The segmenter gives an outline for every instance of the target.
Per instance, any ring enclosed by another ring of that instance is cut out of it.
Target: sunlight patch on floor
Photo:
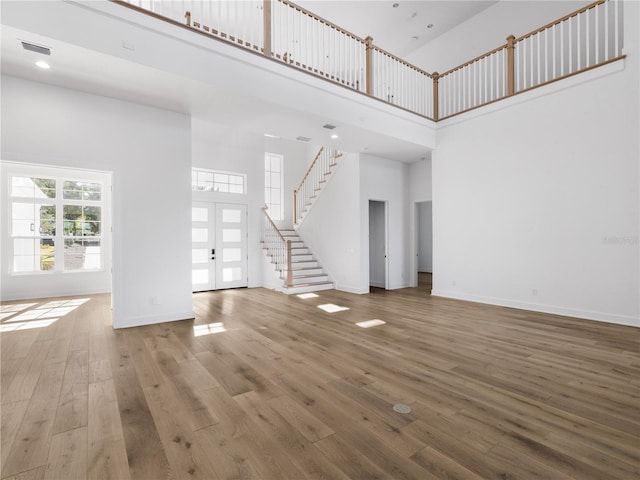
[[[49,326],[58,320],[58,318],[48,318],[50,319],[39,320],[35,320],[22,322],[18,322],[8,323],[0,325],[0,332],[3,333],[19,330],[26,330],[30,329],[47,327]]]
[[[194,336],[202,336],[206,335],[219,333],[226,332],[226,327],[225,329],[223,322],[213,323],[202,325],[195,325],[193,328],[194,332]]]
[[[325,305],[320,305],[317,307],[329,313],[333,313],[348,310],[350,309],[348,307],[344,307],[332,304],[323,304]]]
[[[356,325],[362,328],[368,328],[381,325],[386,324],[386,322],[378,319],[372,319],[374,320],[369,320],[356,323]]]
[[[296,296],[302,299],[316,298],[320,296],[314,293],[301,293],[303,294],[299,294]]]
[[[9,332],[13,331],[47,327],[51,325],[60,318],[74,311],[80,306],[90,300],[90,298],[75,299],[52,301],[44,304],[34,303],[28,303],[6,304],[1,306],[0,323],[0,332]]]

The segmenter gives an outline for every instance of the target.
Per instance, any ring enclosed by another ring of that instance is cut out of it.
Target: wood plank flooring
[[[640,479],[640,329],[431,297],[423,287],[389,292],[377,289],[367,296],[328,291],[306,299],[261,289],[242,289],[194,294],[195,319],[124,330],[112,330],[109,295],[2,303],[1,368],[1,479],[306,479],[581,479]],[[366,329],[355,323],[376,318],[387,323]],[[328,303],[349,309],[330,314],[317,307]],[[398,414],[391,409],[396,402],[410,405],[410,414]]]

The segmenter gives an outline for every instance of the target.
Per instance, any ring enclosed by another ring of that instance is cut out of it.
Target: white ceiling
[[[217,123],[221,117],[225,119],[225,131],[244,131],[257,140],[267,131],[285,138],[294,138],[300,134],[324,142],[319,136],[328,134],[319,127],[326,123],[325,119],[311,113],[296,111],[253,97],[243,96],[220,87],[142,65],[35,34],[2,25],[1,73],[92,93],[153,106],[187,114]],[[305,7],[359,35],[377,36],[375,44],[396,54],[416,47],[495,2],[475,1],[401,1],[396,9],[387,1],[344,1],[311,0],[299,2]],[[406,162],[412,162],[431,155],[425,147],[357,128],[341,131],[339,147],[346,151],[362,151]],[[33,65],[42,55],[24,50],[20,43],[21,39],[51,47],[55,53],[55,67],[48,71],[39,70]],[[406,36],[425,22],[432,22],[437,25],[417,41],[408,44]],[[235,135],[245,143],[248,135]],[[417,12],[415,18],[407,20],[411,12]]]
[[[403,57],[418,48],[423,46],[440,35],[460,24],[497,2],[481,0],[314,0],[297,0],[296,3],[306,9],[362,38],[371,36],[375,45],[397,56]],[[434,27],[428,28],[430,24]]]

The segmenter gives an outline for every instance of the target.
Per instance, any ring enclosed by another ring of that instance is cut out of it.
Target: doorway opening
[[[432,209],[432,201],[416,202],[416,249],[417,287],[431,294],[433,279],[433,232]]]
[[[387,201],[381,201],[369,200],[369,279],[370,287],[388,289],[388,257],[387,252],[388,236],[387,227],[388,223],[387,218],[388,214]]]

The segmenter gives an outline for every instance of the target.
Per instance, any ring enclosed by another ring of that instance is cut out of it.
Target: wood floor
[[[315,478],[320,479],[640,479],[640,362],[638,329],[430,297],[420,288],[358,296],[334,291],[320,292],[318,297],[303,299],[257,288],[194,294],[195,320],[113,331],[111,324],[108,295],[2,304],[1,478],[6,479],[203,479],[250,478],[270,480]],[[366,329],[354,324],[376,318],[387,323]],[[409,414],[395,413],[391,406],[401,402],[412,407]],[[329,313],[317,307],[329,304],[349,309]]]

